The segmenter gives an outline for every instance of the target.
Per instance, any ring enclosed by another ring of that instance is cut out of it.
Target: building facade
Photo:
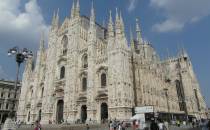
[[[6,119],[8,116],[9,112],[11,112],[14,107],[14,111],[16,112],[18,107],[17,108],[18,104],[18,101],[20,93],[20,84],[17,85],[17,92],[15,96],[15,83],[12,81],[0,80],[0,95],[1,93],[0,98],[0,124],[4,123]]]
[[[29,60],[26,65],[23,77],[21,95],[19,102],[18,113],[18,120],[30,123],[38,119],[44,124],[50,121],[60,123],[63,121],[73,122],[78,121],[84,122],[91,121],[95,121],[99,122],[103,119],[113,119],[124,120],[132,118],[133,109],[138,106],[154,106],[154,111],[158,113],[168,113],[194,115],[201,115],[205,113],[206,105],[200,90],[198,82],[194,73],[190,59],[186,52],[183,50],[175,57],[165,60],[161,60],[150,43],[142,39],[140,27],[137,19],[136,28],[136,38],[133,37],[131,32],[130,40],[128,41],[125,34],[125,28],[122,15],[117,12],[115,21],[113,23],[111,11],[107,28],[95,22],[95,12],[92,6],[90,17],[80,16],[80,10],[79,1],[72,6],[70,17],[67,17],[61,25],[59,22],[59,13],[53,15],[52,25],[49,34],[48,46],[45,50],[43,36],[40,42],[40,47],[37,56],[35,67],[33,67],[33,61]]]

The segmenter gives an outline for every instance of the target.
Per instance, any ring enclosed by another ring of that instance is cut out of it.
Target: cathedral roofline
[[[95,21],[95,24],[102,28],[102,29],[107,30],[107,28],[102,26],[102,25],[98,23]],[[90,18],[89,17],[85,15],[81,15],[81,17],[85,18],[90,21]]]

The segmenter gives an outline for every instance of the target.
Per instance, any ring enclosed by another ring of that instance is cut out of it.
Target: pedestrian
[[[161,119],[160,122],[158,124],[159,130],[164,130],[164,125]]]
[[[35,126],[34,130],[41,130],[41,125],[39,121],[38,120],[35,122]]]
[[[210,120],[208,120],[207,126],[208,130],[210,130]]]
[[[192,123],[192,127],[195,128],[195,121],[193,119]]]
[[[90,125],[86,124],[86,130],[90,130],[89,126]]]
[[[151,119],[150,130],[159,130],[158,124],[155,122],[154,118]]]
[[[207,126],[207,122],[203,119],[202,118],[200,124],[201,130],[208,130]]]
[[[113,130],[113,126],[112,121],[110,121],[109,126],[109,130]]]
[[[133,120],[132,125],[132,130],[137,130],[135,128],[135,124],[136,120]]]
[[[164,121],[164,130],[169,130],[169,125],[167,121]]]
[[[120,122],[118,125],[118,130],[122,130],[122,126]]]
[[[117,130],[117,125],[118,127],[117,123],[116,118],[112,124],[113,124],[113,129],[116,130]]]
[[[125,130],[126,128],[126,124],[123,120],[122,125],[122,130]]]
[[[177,122],[176,122],[178,127],[180,127],[180,121],[178,119]]]

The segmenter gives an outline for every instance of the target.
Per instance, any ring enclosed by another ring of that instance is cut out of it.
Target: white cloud
[[[38,46],[34,43],[38,43],[41,32],[41,31],[45,31],[47,34],[48,28],[48,27],[45,23],[44,19],[42,15],[40,7],[38,5],[36,0],[31,0],[26,3],[25,3],[23,12],[20,8],[20,0],[1,0],[0,5],[0,17],[1,15],[0,22],[0,38],[2,43],[7,44],[16,45],[29,47],[32,45],[33,47]]]
[[[128,9],[129,12],[133,11],[136,7],[137,3],[137,0],[129,0],[129,4]]]
[[[198,21],[207,16],[210,15],[210,0],[150,0],[150,5],[159,11],[163,11],[162,12],[165,17],[165,20],[159,23],[157,23],[153,26],[153,30],[159,32],[178,31],[182,30],[187,24],[191,24]]]

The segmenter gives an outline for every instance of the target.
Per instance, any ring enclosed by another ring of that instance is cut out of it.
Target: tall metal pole
[[[18,84],[17,86],[18,82],[18,75],[19,77],[20,64],[22,63],[18,62],[17,63],[17,67],[16,76],[15,87],[14,91],[15,90],[14,96],[14,100],[13,109],[12,108],[13,112],[15,110],[15,106],[17,94],[17,88]]]
[[[165,91],[165,95],[167,100],[167,104],[168,114],[168,121],[170,121],[170,109],[168,95],[168,89],[166,88],[163,90]]]

